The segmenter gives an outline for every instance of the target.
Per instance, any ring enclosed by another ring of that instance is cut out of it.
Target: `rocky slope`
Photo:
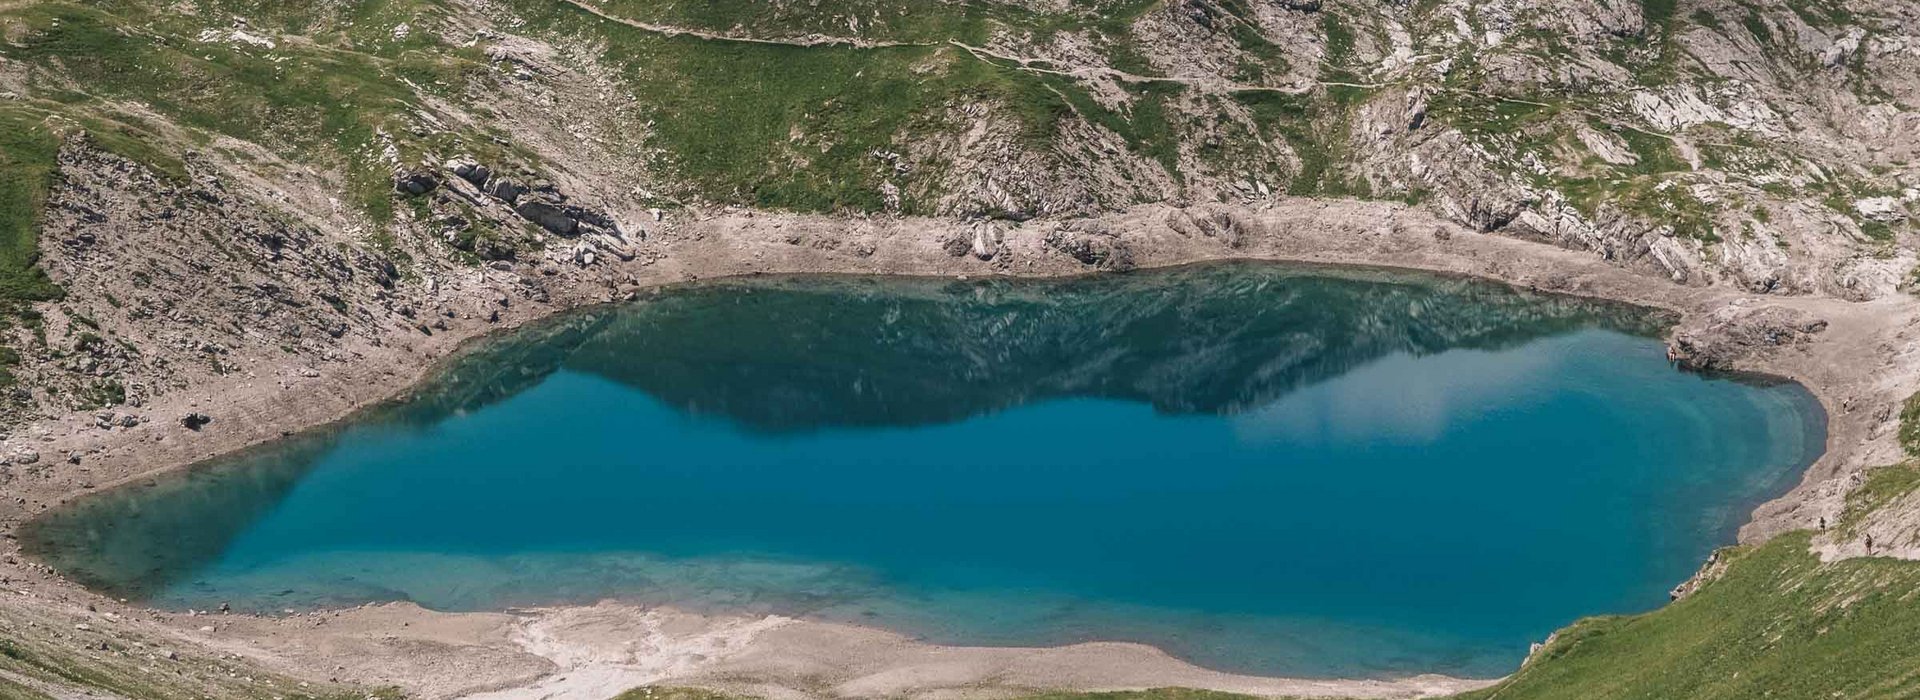
[[[1914,271],[1912,214],[1920,197],[1920,12],[1906,2],[1801,3],[1586,0],[1386,3],[1313,0],[954,4],[927,1],[709,4],[700,9],[640,1],[405,0],[279,5],[210,0],[188,7],[130,0],[103,4],[35,3],[0,6],[0,117],[52,147],[10,159],[23,257],[37,253],[65,301],[14,307],[15,415],[121,407],[278,354],[332,362],[349,335],[377,344],[386,333],[431,332],[448,315],[491,313],[448,305],[478,267],[539,271],[645,258],[671,219],[732,205],[858,216],[921,215],[978,222],[949,249],[991,260],[1010,227],[1049,226],[1143,202],[1255,204],[1288,195],[1395,199],[1418,203],[1480,230],[1551,242],[1683,283],[1866,300],[1901,293]],[[1108,237],[1090,237],[1064,251],[1093,266],[1125,266]]]

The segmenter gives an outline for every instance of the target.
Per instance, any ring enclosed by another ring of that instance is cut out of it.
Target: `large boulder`
[[[429,172],[414,171],[395,175],[394,188],[397,192],[412,196],[424,195],[431,192],[439,186],[439,179]]]
[[[1076,226],[1069,224],[1056,229],[1047,235],[1043,241],[1048,248],[1063,253],[1084,264],[1107,270],[1127,270],[1135,266],[1132,251],[1120,237],[1105,230],[1079,230]]]
[[[579,221],[570,214],[570,207],[557,197],[546,193],[535,193],[524,197],[515,205],[515,210],[520,216],[554,234],[564,236],[573,236],[579,232]]]
[[[501,176],[494,177],[485,184],[484,192],[488,195],[510,204],[515,203],[527,190],[526,186],[514,179]]]
[[[478,187],[484,187],[493,172],[486,166],[470,159],[461,158],[447,161],[443,167],[458,177]]]
[[[1897,198],[1883,196],[1860,199],[1854,202],[1854,210],[1868,220],[1883,222],[1896,222],[1906,218],[1906,212]]]

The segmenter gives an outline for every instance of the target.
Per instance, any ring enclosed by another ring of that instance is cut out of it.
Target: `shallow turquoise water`
[[[693,287],[531,328],[462,358],[408,402],[177,477],[94,497],[28,527],[27,547],[85,583],[164,607],[276,610],[402,599],[457,610],[617,598],[726,611],[767,611],[868,623],[952,644],[1043,644],[1115,639],[1147,642],[1211,668],[1294,676],[1495,675],[1509,672],[1532,643],[1580,615],[1651,609],[1763,500],[1784,490],[1821,449],[1824,414],[1801,387],[1706,378],[1673,370],[1638,312],[1471,282],[1387,273],[1234,265],[1058,282],[766,278]]]

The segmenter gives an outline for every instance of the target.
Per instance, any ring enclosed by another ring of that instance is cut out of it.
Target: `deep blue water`
[[[1470,282],[1400,274],[1236,265],[1059,282],[767,279],[696,286],[530,328],[461,358],[408,402],[192,472],[87,500],[30,526],[27,547],[88,584],[164,607],[276,610],[402,599],[455,610],[619,598],[723,611],[767,611],[873,624],[949,643],[1025,645],[1113,639],[1147,642],[1211,668],[1294,676],[1497,675],[1511,671],[1532,642],[1582,615],[1652,609],[1765,499],[1786,489],[1822,447],[1824,415],[1802,387],[1701,377],[1670,368],[1648,317],[1632,310]]]

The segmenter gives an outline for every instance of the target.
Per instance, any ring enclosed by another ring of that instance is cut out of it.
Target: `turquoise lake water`
[[[1683,374],[1666,362],[1655,319],[1618,306],[1525,293],[1501,286],[1408,274],[1232,264],[1058,282],[763,278],[693,286],[536,325],[461,356],[409,398],[346,423],[149,483],[103,493],[29,525],[26,547],[85,584],[161,607],[277,611],[400,599],[453,611],[614,598],[724,612],[771,612],[874,625],[945,643],[1022,645],[1101,640],[1143,641],[1212,669],[1307,677],[1387,677],[1427,672],[1487,677],[1511,672],[1533,642],[1582,615],[1651,610],[1764,500],[1785,491],[1822,449],[1825,415],[1803,387]]]

